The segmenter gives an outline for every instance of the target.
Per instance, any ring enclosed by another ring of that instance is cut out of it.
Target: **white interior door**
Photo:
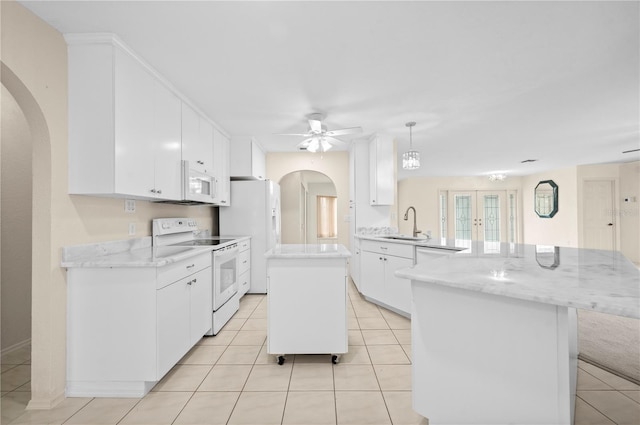
[[[609,250],[615,250],[615,235],[614,208],[613,203],[614,181],[610,180],[594,180],[584,182],[583,225],[583,248],[587,248]]]

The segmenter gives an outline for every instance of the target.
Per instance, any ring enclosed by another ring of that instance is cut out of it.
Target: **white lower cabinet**
[[[240,297],[244,296],[250,288],[251,278],[251,254],[250,241],[246,240],[239,243],[238,268],[238,290]]]
[[[394,275],[395,271],[401,268],[410,267],[414,264],[414,246],[366,240],[361,240],[360,266],[361,280],[360,290],[364,296],[405,315],[410,315],[411,309],[411,289],[409,280],[399,278]]]
[[[212,291],[211,252],[205,253],[161,267],[69,268],[67,275],[67,378],[66,395],[70,397],[142,397],[183,357],[211,327]]]

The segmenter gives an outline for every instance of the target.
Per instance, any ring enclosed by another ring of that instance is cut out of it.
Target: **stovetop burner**
[[[173,245],[180,246],[214,246],[222,244],[233,241],[233,239],[192,239],[194,240],[184,241]]]

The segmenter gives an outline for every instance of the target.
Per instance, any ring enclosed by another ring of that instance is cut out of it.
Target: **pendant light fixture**
[[[409,122],[405,124],[409,128],[410,132],[410,146],[409,151],[403,153],[402,158],[402,165],[403,169],[412,170],[420,168],[420,153],[412,149],[412,127],[415,126],[416,122]]]

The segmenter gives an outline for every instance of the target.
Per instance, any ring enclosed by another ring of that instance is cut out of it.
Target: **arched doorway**
[[[60,396],[53,401],[50,394],[53,371],[51,367],[53,348],[47,339],[50,334],[50,327],[58,325],[50,316],[52,309],[50,301],[53,290],[50,283],[51,245],[51,151],[50,136],[44,114],[33,95],[21,80],[3,61],[0,74],[3,90],[7,91],[15,103],[14,108],[23,118],[28,128],[30,143],[28,166],[32,178],[30,182],[29,210],[22,213],[30,223],[30,231],[22,235],[20,242],[27,245],[27,250],[30,254],[27,267],[30,273],[26,284],[30,289],[25,308],[29,309],[29,315],[33,320],[30,325],[30,339],[31,355],[30,365],[31,393],[30,408],[48,408],[60,401]],[[4,251],[0,256],[0,263],[4,264]],[[2,281],[3,289],[6,283],[3,275]],[[3,326],[6,319],[2,317]],[[0,238],[4,240],[4,233]]]
[[[338,237],[337,214],[337,193],[335,183],[326,175],[317,171],[307,170],[300,170],[286,174],[280,179],[281,197],[282,231],[282,243],[289,244],[295,244],[336,243]]]

